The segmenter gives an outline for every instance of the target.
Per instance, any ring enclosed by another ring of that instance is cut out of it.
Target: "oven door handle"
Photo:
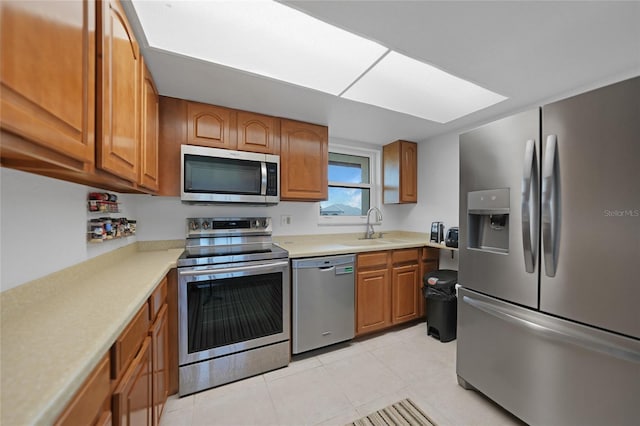
[[[268,269],[277,269],[288,266],[288,261],[281,261],[279,262],[249,266],[232,267],[228,268],[214,269],[192,270],[180,270],[179,273],[182,276],[196,276],[211,275],[224,274],[236,272],[247,272],[263,270]]]

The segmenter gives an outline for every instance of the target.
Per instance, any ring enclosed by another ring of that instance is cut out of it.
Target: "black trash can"
[[[457,302],[455,286],[457,283],[457,271],[451,270],[437,270],[426,274],[423,278],[423,294],[426,299],[426,312],[427,334],[436,338],[443,342],[448,342],[456,338],[457,313]]]

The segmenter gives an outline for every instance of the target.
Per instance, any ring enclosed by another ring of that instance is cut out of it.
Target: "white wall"
[[[117,240],[107,241],[100,244],[88,244],[86,240],[87,219],[104,216],[87,212],[87,193],[97,190],[93,188],[5,168],[0,168],[0,290],[3,291],[131,243],[135,241],[135,237],[129,237]],[[122,212],[115,217],[135,218],[135,207],[128,201],[132,196],[119,194]]]
[[[273,217],[273,235],[317,234],[338,233],[365,232],[365,225],[339,226],[324,226],[318,224],[319,202],[290,202],[284,201],[274,206],[250,206],[234,205],[230,206],[216,205],[205,206],[182,204],[179,197],[137,196],[136,205],[138,222],[137,233],[138,239],[142,241],[155,240],[180,239],[185,238],[186,228],[186,218],[193,217],[228,217],[261,216]],[[393,206],[382,206],[382,210],[384,219],[381,225],[375,227],[376,231],[398,229],[398,224],[393,211]],[[291,225],[281,225],[281,215],[291,215]]]
[[[0,168],[0,290],[3,291],[136,241],[184,239],[186,230],[185,218],[191,217],[230,216],[269,216],[273,218],[273,235],[315,234],[365,232],[364,225],[342,226],[323,226],[318,224],[319,202],[282,202],[275,206],[202,206],[181,204],[179,197],[159,197],[144,195],[118,194],[122,211],[119,215],[138,220],[136,237],[107,241],[100,244],[87,244],[86,239],[86,224],[88,219],[101,216],[87,212],[86,205],[87,193],[101,190],[5,168]],[[419,144],[418,157],[419,204],[412,205],[381,205],[384,221],[375,230],[405,230],[428,233],[432,221],[444,221],[447,227],[457,225],[458,205],[458,134],[439,137]],[[457,269],[457,259],[451,260],[450,251],[442,251],[440,267]],[[291,215],[291,225],[281,225],[281,215]],[[345,144],[353,141],[337,141]]]
[[[453,133],[436,137],[419,143],[418,150],[418,204],[397,206],[398,209],[397,216],[402,218],[402,229],[417,232],[430,232],[431,222],[438,221],[444,222],[445,230],[452,226],[458,226],[459,192],[459,148],[458,133]],[[457,254],[453,260],[450,251],[442,249],[440,259],[440,269],[458,269],[458,264]]]
[[[224,217],[265,216],[273,218],[273,235],[319,234],[365,232],[365,225],[340,226],[342,225],[327,226],[318,224],[319,210],[319,202],[293,202],[283,201],[274,206],[213,205],[205,206],[182,204],[179,197],[166,197],[138,196],[136,203],[138,218],[138,240],[156,240],[179,239],[185,238],[186,228],[186,218],[193,217]],[[384,206],[380,207],[383,214],[383,220],[381,225],[375,227],[376,231],[399,229],[403,225],[397,213],[402,213],[397,206]],[[363,143],[358,141],[331,138],[329,146],[338,145],[378,151],[381,158],[381,147]],[[282,215],[291,216],[291,224],[285,225],[280,224]],[[379,181],[381,172],[377,170],[376,180]]]

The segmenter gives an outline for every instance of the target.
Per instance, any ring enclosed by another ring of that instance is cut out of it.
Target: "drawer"
[[[439,255],[440,249],[436,248],[428,247],[423,247],[422,250],[422,260],[437,260],[439,259]]]
[[[149,318],[152,323],[157,316],[159,311],[164,303],[166,302],[167,296],[167,280],[166,275],[160,283],[156,288],[152,294],[149,299],[150,316]]]
[[[149,304],[145,303],[116,341],[112,347],[111,353],[112,359],[112,379],[118,379],[136,355],[143,341],[147,334],[150,325],[149,316]]]
[[[419,256],[418,254],[420,249],[412,248],[411,249],[407,249],[393,250],[392,255],[392,264],[407,263],[417,263]]]
[[[357,257],[357,268],[364,268],[376,266],[387,266],[388,251],[383,251],[379,252],[373,252],[358,254]]]
[[[103,414],[103,406],[109,397],[111,389],[110,376],[110,359],[108,353],[99,363],[83,384],[74,397],[55,423],[57,425],[86,425],[93,424],[100,415]]]

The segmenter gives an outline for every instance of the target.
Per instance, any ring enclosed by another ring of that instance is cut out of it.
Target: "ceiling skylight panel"
[[[323,22],[294,9],[272,1],[175,1],[163,2],[135,0],[133,3],[150,46],[299,85],[336,95],[340,93],[387,51],[386,47]]]
[[[341,96],[345,98],[373,105],[441,123],[445,123],[500,102],[506,98],[463,79],[454,76],[436,68],[396,52],[391,51]]]

